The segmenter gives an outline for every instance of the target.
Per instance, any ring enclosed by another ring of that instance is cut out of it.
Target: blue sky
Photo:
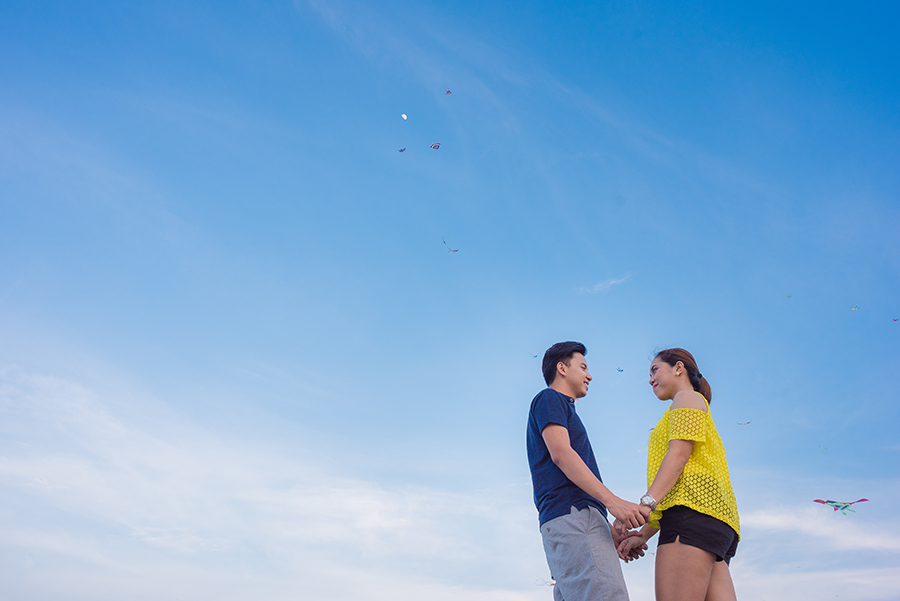
[[[891,4],[722,4],[496,2],[315,2],[90,4],[6,2],[0,9],[0,569],[0,597],[13,600],[74,599],[548,599],[547,577],[525,458],[524,431],[529,400],[543,387],[537,355],[558,340],[584,341],[594,382],[579,406],[606,481],[618,495],[636,500],[645,490],[646,434],[664,409],[645,384],[653,350],[680,345],[692,351],[713,388],[712,412],[725,443],[742,519],[743,540],[732,570],[741,599],[900,599],[898,523],[893,501],[900,495],[897,378],[900,366],[900,203],[900,82],[895,34],[898,12]],[[624,567],[633,600],[652,600],[652,556]],[[853,500],[870,498],[846,517],[811,499]]]

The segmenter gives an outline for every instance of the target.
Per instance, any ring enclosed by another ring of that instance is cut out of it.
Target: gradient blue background
[[[578,405],[608,486],[632,500],[644,493],[647,432],[664,410],[646,384],[654,350],[679,345],[692,350],[714,390],[712,412],[725,443],[741,513],[743,540],[732,570],[741,600],[900,599],[898,520],[900,313],[898,9],[891,3],[760,3],[740,8],[727,3],[371,2],[316,1],[289,3],[3,3],[0,18],[0,597],[11,600],[78,599],[550,599],[547,578],[525,457],[524,430],[529,400],[543,387],[539,356],[555,341],[573,339],[587,344],[592,390]],[[652,555],[624,567],[634,601],[652,599]],[[811,502],[815,497],[848,501],[869,498],[847,517]]]

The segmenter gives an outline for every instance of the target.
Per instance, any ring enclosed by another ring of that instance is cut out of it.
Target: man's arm
[[[542,430],[542,437],[550,453],[552,461],[557,465],[567,478],[589,495],[600,501],[614,517],[622,521],[630,528],[636,528],[642,526],[649,517],[650,513],[649,507],[625,501],[612,493],[590,470],[571,445],[567,429],[561,425],[555,424],[549,424]]]

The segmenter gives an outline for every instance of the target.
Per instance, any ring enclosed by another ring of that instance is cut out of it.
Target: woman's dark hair
[[[586,348],[581,342],[568,341],[554,344],[545,352],[542,362],[542,372],[547,386],[551,385],[556,376],[558,363],[562,361],[569,367],[573,353],[579,353],[586,355]]]
[[[702,375],[699,370],[695,359],[687,350],[680,348],[672,348],[658,352],[655,357],[674,367],[677,362],[681,361],[685,367],[690,381],[694,390],[698,392],[705,397],[707,401],[711,403],[711,389],[709,383]]]

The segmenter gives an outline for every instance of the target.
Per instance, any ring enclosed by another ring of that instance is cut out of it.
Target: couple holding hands
[[[587,367],[585,346],[577,342],[560,342],[549,348],[543,357],[542,372],[548,386],[533,399],[528,419],[527,449],[544,548],[555,584],[554,601],[628,601],[628,595],[619,559],[627,562],[643,556],[650,538],[659,533],[655,569],[656,601],[736,601],[736,595],[728,567],[739,540],[739,518],[727,466],[725,451],[708,409],[712,391],[690,352],[676,347],[659,352],[650,364],[650,384],[658,399],[672,402],[649,436],[647,492],[636,504],[614,495],[602,482],[587,432],[575,410],[574,400],[586,396],[591,377]],[[607,519],[608,513],[616,519],[612,528]]]

